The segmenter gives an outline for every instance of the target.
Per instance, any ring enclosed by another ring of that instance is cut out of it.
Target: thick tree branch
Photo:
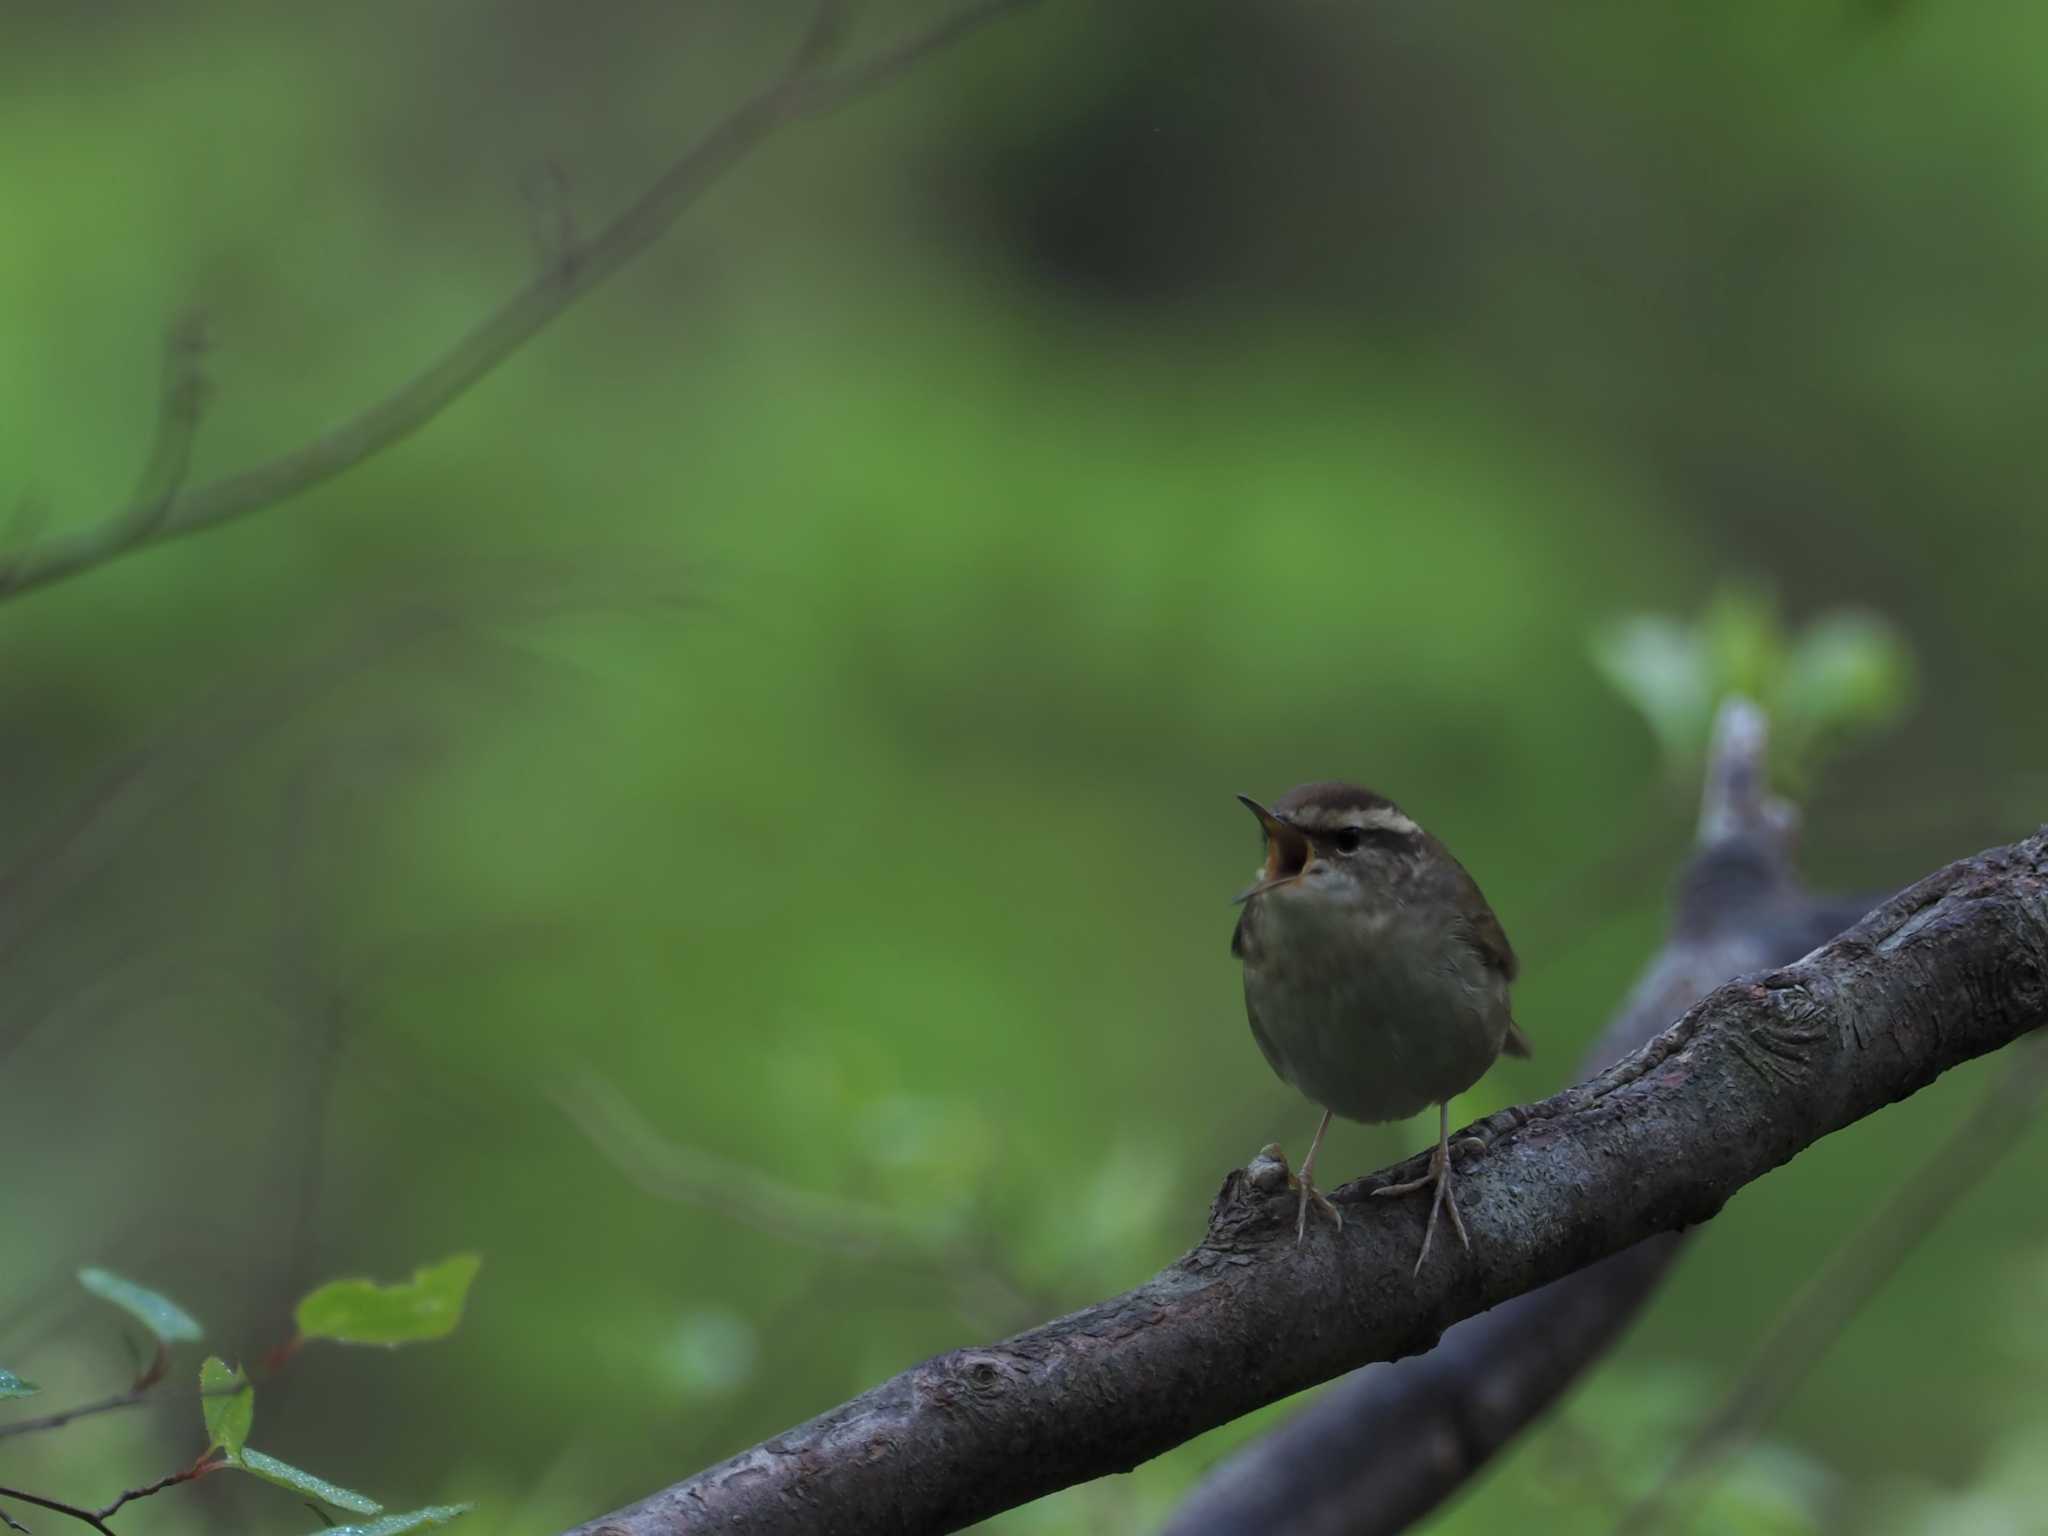
[[[1273,1536],[1386,1536],[1405,1529],[1463,1486],[1602,1354],[1656,1290],[1684,1245],[1684,1234],[1667,1233],[1455,1326],[1428,1354],[1367,1367],[1214,1470],[1177,1511],[1164,1536],[1231,1536],[1250,1530]],[[1768,793],[1767,737],[1762,713],[1744,700],[1730,700],[1718,719],[1702,799],[1697,850],[1680,879],[1670,936],[1581,1064],[1581,1077],[1597,1074],[1648,1042],[1714,987],[1734,977],[1797,959],[1848,926],[1875,902],[1815,900],[1797,882],[1790,859],[1796,817]]]
[[[1202,1245],[1138,1289],[991,1346],[956,1350],[913,1368],[854,1400],[636,1505],[581,1527],[582,1536],[651,1536],[739,1527],[761,1532],[921,1532],[953,1529],[1078,1481],[1129,1468],[1219,1423],[1361,1365],[1427,1351],[1450,1325],[1644,1241],[1710,1218],[1732,1194],[1823,1136],[1922,1088],[1951,1066],[1997,1049],[2048,1020],[2048,832],[1949,866],[1923,880],[1799,963],[1722,986],[1644,1048],[1590,1081],[1535,1105],[1501,1111],[1471,1129],[1488,1147],[1462,1170],[1460,1189],[1473,1251],[1440,1253],[1419,1281],[1408,1274],[1423,1217],[1419,1207],[1365,1199],[1373,1186],[1422,1172],[1421,1156],[1338,1191],[1349,1217],[1341,1231],[1297,1247],[1291,1236],[1293,1201],[1273,1169],[1226,1178]]]
[[[1642,1536],[1672,1527],[1667,1512],[1680,1494],[1697,1495],[1698,1484],[1755,1432],[1814,1368],[1853,1318],[1887,1283],[1965,1193],[1984,1178],[2018,1142],[2048,1093],[2048,1036],[2036,1035],[2015,1048],[1981,1103],[1828,1259],[1770,1327],[1743,1371],[1715,1409],[1697,1429],[1659,1481],[1618,1523],[1615,1536]]]
[[[969,0],[956,11],[867,59],[835,69],[818,68],[840,35],[840,6],[824,3],[786,72],[720,119],[628,209],[587,242],[550,250],[543,270],[448,351],[398,388],[305,445],[242,472],[179,492],[189,431],[179,433],[183,418],[167,418],[158,435],[151,473],[145,484],[130,504],[83,528],[47,534],[0,557],[0,600],[58,581],[169,538],[200,531],[271,505],[342,474],[421,429],[582,296],[659,239],[704,192],[781,128],[837,110],[881,88],[927,57],[1036,0]]]
[[[1670,1231],[1457,1325],[1428,1354],[1368,1367],[1332,1389],[1302,1413],[1216,1468],[1164,1528],[1168,1536],[1223,1536],[1248,1531],[1290,1536],[1342,1531],[1348,1536],[1380,1536],[1405,1529],[1460,1488],[1607,1348],[1657,1288],[1683,1247],[1686,1234]],[[1694,862],[1692,888],[1717,887],[1736,926],[1709,921],[1695,938],[1674,938],[1649,969],[1586,1064],[1593,1073],[1648,1040],[1721,981],[1802,955],[1844,925],[1815,930],[1806,903],[1775,900],[1782,872],[1754,846],[1722,846]]]

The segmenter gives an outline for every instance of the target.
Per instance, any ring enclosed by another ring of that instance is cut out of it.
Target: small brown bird
[[[1439,1107],[1439,1139],[1424,1178],[1374,1190],[1385,1197],[1433,1188],[1431,1209],[1416,1272],[1428,1255],[1439,1215],[1446,1208],[1464,1246],[1471,1247],[1452,1190],[1447,1101],[1476,1082],[1502,1053],[1527,1057],[1530,1045],[1510,1015],[1509,991],[1518,963],[1498,920],[1474,881],[1445,846],[1383,795],[1345,782],[1328,781],[1293,788],[1269,809],[1241,795],[1267,835],[1266,857],[1255,884],[1237,898],[1243,907],[1231,946],[1243,963],[1246,1004],[1252,1035],[1275,1073],[1326,1109],[1299,1172],[1298,1242],[1303,1238],[1311,1201],[1342,1227],[1341,1213],[1313,1185],[1314,1160],[1333,1113],[1372,1124],[1407,1118],[1433,1103]]]

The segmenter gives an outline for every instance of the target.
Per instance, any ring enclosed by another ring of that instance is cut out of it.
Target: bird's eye
[[[1362,844],[1362,834],[1359,828],[1348,826],[1339,829],[1332,834],[1329,840],[1332,847],[1339,853],[1348,854],[1357,852]]]

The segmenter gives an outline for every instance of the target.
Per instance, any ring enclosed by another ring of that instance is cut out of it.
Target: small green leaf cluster
[[[309,1293],[293,1311],[297,1334],[280,1358],[312,1340],[389,1347],[444,1338],[458,1326],[481,1261],[477,1255],[464,1254],[418,1269],[409,1281],[387,1286],[357,1277],[330,1282]],[[386,1513],[379,1501],[293,1466],[247,1445],[254,1421],[255,1388],[245,1371],[211,1355],[200,1366],[198,1383],[206,1444],[189,1477],[227,1469],[241,1470],[323,1504],[367,1519],[360,1523],[329,1527],[340,1536],[396,1536],[442,1524],[468,1511],[469,1504],[437,1505],[401,1513]],[[203,1339],[202,1325],[169,1298],[109,1271],[91,1267],[78,1273],[86,1291],[122,1309],[151,1332],[158,1344],[157,1362],[139,1385],[157,1380],[168,1345]],[[0,1398],[23,1398],[38,1391],[34,1385],[0,1368]]]
[[[1795,786],[1809,781],[1832,753],[1899,720],[1913,701],[1915,670],[1911,650],[1894,626],[1881,616],[1864,610],[1839,609],[1821,613],[1796,633],[1788,632],[1775,599],[1752,589],[1732,586],[1719,592],[1692,622],[1657,614],[1634,614],[1601,627],[1592,638],[1592,658],[1605,679],[1642,715],[1674,776],[1689,780],[1703,763],[1716,710],[1728,695],[1745,695],[1765,708],[1773,727],[1773,761]]]

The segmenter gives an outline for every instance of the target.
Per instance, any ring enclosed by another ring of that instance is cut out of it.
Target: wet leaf
[[[232,1460],[240,1457],[253,1421],[253,1387],[239,1369],[230,1369],[219,1357],[209,1357],[203,1364],[200,1374],[201,1405],[208,1436],[208,1449],[222,1448]],[[233,1390],[239,1383],[241,1390]]]
[[[295,1313],[296,1327],[304,1339],[326,1339],[345,1343],[392,1346],[444,1337],[459,1324],[468,1292],[481,1264],[480,1256],[465,1253],[417,1270],[410,1281],[385,1287],[367,1279],[340,1280],[318,1288],[301,1301]]]
[[[408,1533],[443,1524],[469,1512],[474,1506],[467,1503],[426,1507],[413,1511],[384,1515],[372,1521],[329,1527],[326,1536],[404,1536]]]
[[[338,1486],[259,1451],[245,1449],[233,1459],[236,1466],[262,1479],[289,1488],[350,1512],[365,1515],[382,1514],[382,1505],[369,1497]]]
[[[166,1344],[200,1340],[203,1336],[202,1325],[166,1297],[102,1268],[86,1268],[78,1272],[79,1281],[88,1292],[125,1310],[151,1330],[158,1340]]]

